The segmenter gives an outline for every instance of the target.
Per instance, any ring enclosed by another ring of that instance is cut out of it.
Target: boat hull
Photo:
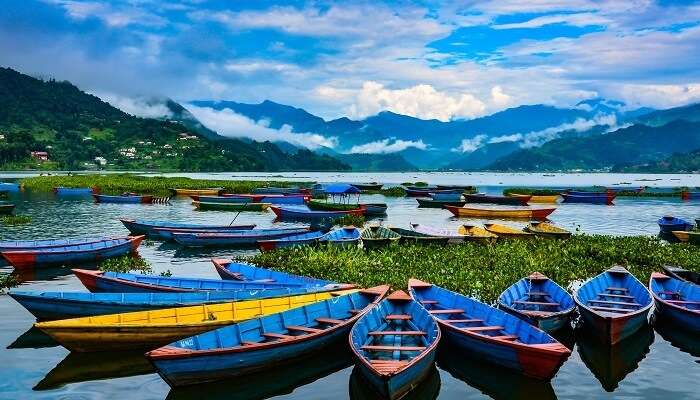
[[[464,201],[444,201],[432,199],[422,198],[416,198],[419,208],[444,208],[444,206],[449,206],[462,207],[467,203]]]
[[[230,233],[226,232],[216,233],[173,233],[173,237],[176,242],[184,246],[191,247],[256,247],[258,241],[271,240],[309,232],[307,228],[294,230],[293,229],[277,232],[272,231],[263,233],[257,233],[253,231],[240,231],[243,233]]]
[[[149,195],[139,196],[113,196],[105,195],[93,194],[93,197],[96,203],[112,203],[135,204],[149,204],[153,202],[153,196]]]
[[[530,314],[519,312],[509,307],[500,306],[499,308],[515,316],[544,331],[549,333],[558,331],[568,326],[573,312],[573,309],[566,313],[562,313],[546,316],[535,316]]]
[[[275,214],[279,220],[300,220],[304,221],[331,220],[348,215],[363,216],[365,212],[364,209],[359,209],[340,211],[325,211],[301,210],[286,208],[272,206],[270,208]]]
[[[541,220],[545,219],[557,209],[555,208],[527,209],[487,209],[466,207],[462,207],[444,206],[457,217],[484,218],[495,218],[518,219],[534,219]]]
[[[201,210],[209,210],[232,211],[258,211],[258,212],[267,210],[271,204],[269,203],[255,203],[247,202],[241,203],[227,202],[219,203],[213,202],[209,202],[193,201],[192,203],[196,209]]]
[[[396,400],[401,398],[422,382],[430,375],[435,359],[437,346],[429,351],[419,360],[404,370],[400,374],[389,376],[378,376],[363,363],[358,363],[359,370],[363,376],[374,388],[384,398],[391,400]]]
[[[530,196],[499,196],[479,195],[473,194],[475,195],[463,195],[467,203],[486,203],[490,204],[511,205],[515,205],[526,206],[529,200],[530,200]]]
[[[15,205],[13,204],[0,204],[0,215],[8,215],[12,214],[13,210],[15,209]]]
[[[579,313],[585,325],[589,327],[595,336],[604,343],[615,344],[632,335],[648,323],[647,316],[648,308],[644,309],[643,312],[639,312],[632,314],[613,318],[600,315],[579,304]]]
[[[575,203],[598,204],[613,205],[613,200],[615,199],[616,195],[612,193],[603,194],[583,195],[577,195],[565,193],[561,194],[564,203]]]
[[[174,195],[181,196],[190,196],[194,195],[199,196],[216,196],[220,194],[223,190],[223,188],[198,189],[189,189],[173,188],[168,190]]]
[[[94,263],[106,259],[120,256],[135,252],[145,236],[133,236],[126,240],[110,240],[116,243],[90,249],[81,249],[82,245],[68,246],[63,251],[53,251],[57,248],[40,249],[23,251],[13,251],[1,252],[6,261],[16,268],[26,268],[47,267],[65,265],[77,265],[83,263]],[[99,242],[92,244],[95,245],[99,244]]]
[[[680,307],[675,307],[655,297],[655,312],[678,326],[682,327],[686,330],[698,333],[700,333],[700,312],[693,312]]]
[[[121,219],[122,224],[133,234],[138,235],[146,235],[150,237],[165,239],[172,239],[172,235],[169,233],[175,230],[191,233],[192,232],[210,232],[240,230],[250,230],[254,229],[256,225],[206,225],[171,223],[155,223],[158,221],[153,221],[150,223],[144,221]]]

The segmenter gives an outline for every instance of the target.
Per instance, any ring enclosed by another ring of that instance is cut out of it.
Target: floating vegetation
[[[0,222],[4,225],[19,225],[31,223],[32,220],[30,216],[22,215],[6,215],[8,216],[4,216],[0,217]]]
[[[17,276],[13,273],[1,273],[0,276],[0,291],[18,286],[20,282]]]
[[[287,272],[340,282],[351,282],[366,287],[387,283],[396,289],[405,289],[408,278],[415,277],[493,303],[502,291],[514,282],[535,271],[542,272],[565,287],[577,280],[585,280],[598,274],[614,264],[624,265],[643,282],[647,282],[651,273],[660,269],[661,265],[672,264],[699,271],[700,255],[696,247],[677,244],[667,244],[654,237],[618,237],[595,235],[576,235],[565,241],[538,239],[525,241],[513,240],[500,242],[494,245],[481,245],[473,243],[446,246],[392,245],[383,249],[366,251],[360,248],[338,248],[333,246],[303,247],[290,251],[286,249],[263,253],[253,258],[255,263]]]
[[[360,228],[364,226],[365,222],[365,218],[360,215],[352,215],[350,214],[336,219],[332,222],[336,225],[343,226],[354,226]]]
[[[124,256],[118,257],[105,260],[99,264],[98,268],[103,271],[123,273],[128,273],[134,271],[144,274],[153,274],[154,272],[152,267],[148,261],[139,256],[126,255]]]
[[[32,177],[23,179],[22,183],[27,190],[50,192],[55,187],[68,187],[73,188],[96,187],[104,194],[120,194],[126,192],[133,192],[141,194],[151,194],[159,196],[169,196],[169,188],[202,189],[217,187],[222,187],[228,193],[248,193],[257,188],[267,186],[284,187],[295,186],[301,184],[297,182],[249,181],[219,180],[193,179],[184,177],[173,177],[145,176],[133,174],[107,174],[103,175],[93,174],[83,174],[81,175],[57,175]]]

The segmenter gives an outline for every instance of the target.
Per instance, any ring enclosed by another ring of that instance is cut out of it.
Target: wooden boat
[[[7,203],[5,204],[0,204],[0,215],[7,215],[12,214],[12,213],[15,208],[15,204]]]
[[[343,289],[353,286],[344,284],[337,284],[320,287],[316,284],[308,284],[300,282],[294,283],[259,282],[235,280],[227,280],[180,277],[166,277],[126,273],[109,272],[77,269],[71,270],[85,287],[92,292],[107,292],[118,293],[141,292],[185,292],[217,290],[222,291],[249,289],[265,289],[298,287],[322,289],[326,290]]]
[[[459,190],[463,192],[466,192],[471,193],[476,192],[477,188],[475,186],[469,185],[436,185],[437,190]]]
[[[265,240],[258,240],[257,245],[258,249],[263,252],[281,248],[305,246],[317,244],[324,235],[324,233],[320,231],[313,231],[275,239]]]
[[[191,196],[192,200],[204,203],[263,203],[276,204],[303,205],[309,200],[309,197],[305,195],[291,195],[287,196],[283,195],[233,195],[211,196],[198,196],[195,195]]]
[[[19,192],[21,189],[20,185],[16,183],[12,182],[0,182],[0,192],[5,192],[12,193]]]
[[[308,208],[312,210],[333,211],[342,211],[353,210],[362,208],[362,204],[354,203],[340,203],[317,200],[312,199],[307,204]]]
[[[685,190],[681,192],[681,199],[686,201],[689,200],[700,199],[700,192],[695,192]]]
[[[238,322],[261,316],[273,314],[328,299],[346,293],[346,291],[338,292],[318,292],[289,296],[183,307],[67,319],[35,323],[35,327],[40,329],[69,350],[79,352],[91,352],[136,349],[153,349],[171,342]]]
[[[686,281],[679,280],[657,272],[653,272],[650,279],[649,286],[649,290],[654,298],[655,308],[655,312],[687,330],[700,333],[700,286]]]
[[[353,215],[360,216],[364,215],[365,211],[364,209],[359,209],[340,211],[319,211],[311,210],[305,206],[271,206],[270,208],[275,214],[279,220],[333,220],[348,215]]]
[[[442,190],[435,187],[405,187],[406,196],[413,197],[427,197],[433,194],[447,193],[458,194],[462,194],[463,191],[459,189],[446,189]]]
[[[441,387],[441,382],[440,373],[435,366],[431,366],[425,378],[416,386],[411,389],[401,400],[437,400]],[[358,400],[377,399],[381,398],[378,393],[363,375],[358,366],[354,366],[350,374],[349,385],[349,400]]]
[[[458,228],[458,233],[464,236],[466,241],[473,241],[485,243],[494,243],[497,241],[498,235],[490,232],[483,227],[474,225],[464,224]]]
[[[450,345],[469,353],[480,360],[504,367],[535,379],[550,380],[570,354],[570,350],[543,331],[514,316],[473,299],[415,279],[410,279],[408,284],[411,297],[416,301],[422,304],[437,321],[440,326],[444,339]]]
[[[488,218],[526,219],[544,220],[557,209],[555,208],[488,208],[462,207],[445,206],[445,208],[451,212],[457,217]]]
[[[547,238],[566,239],[571,237],[572,233],[553,224],[547,222],[537,221],[531,221],[524,229],[525,231],[532,233],[538,236]]]
[[[444,208],[444,206],[450,206],[461,207],[465,205],[467,201],[446,201],[438,200],[427,198],[415,198],[418,203],[418,207],[423,208]]]
[[[481,194],[465,194],[464,197],[467,203],[487,203],[492,204],[511,205],[515,205],[526,206],[531,196],[501,196]]]
[[[92,188],[80,188],[58,187],[54,187],[52,192],[58,196],[87,196],[91,195],[96,191]]]
[[[519,239],[528,238],[532,238],[536,235],[522,230],[499,224],[486,223],[484,226],[486,230],[496,235],[500,238],[508,238],[512,239],[515,238]]]
[[[229,259],[215,259],[211,260],[217,272],[223,280],[231,280],[257,282],[272,282],[283,283],[290,282],[303,284],[311,286],[323,286],[335,284],[335,282],[297,275],[281,272],[261,267],[251,264],[235,262]]]
[[[372,249],[384,247],[396,242],[401,238],[401,235],[385,227],[373,225],[365,227],[362,232],[361,237],[364,249]]]
[[[573,299],[565,289],[539,272],[535,272],[511,285],[499,296],[498,301],[499,308],[547,332],[554,332],[568,325],[575,306]]]
[[[197,291],[174,293],[163,292],[125,293],[44,292],[12,291],[8,294],[19,303],[39,320],[51,320],[111,314],[179,307],[190,305],[211,304],[244,300],[281,297],[321,291],[317,288],[297,287],[264,288],[212,291]]]
[[[700,245],[700,231],[672,231],[671,233],[678,241],[683,242],[687,242],[696,245]]]
[[[148,352],[147,356],[155,366],[160,376],[173,388],[203,382],[229,379],[254,372],[278,367],[281,363],[322,351],[341,337],[345,337],[358,319],[384,297],[389,286],[378,286],[281,312],[225,327],[172,343],[167,346]]]
[[[62,247],[48,247],[29,250],[20,250],[2,251],[2,255],[5,260],[16,268],[45,267],[65,265],[77,265],[83,263],[90,263],[135,252],[144,238],[144,236],[129,236],[129,237],[109,239],[97,242],[71,245],[67,245]]]
[[[93,238],[79,238],[57,239],[33,240],[22,240],[14,241],[16,240],[0,241],[0,252],[9,251],[18,251],[33,250],[56,247],[61,247],[84,244],[87,244],[99,242],[113,240],[113,238],[105,237],[97,237]]]
[[[255,194],[282,194],[286,195],[293,194],[303,194],[308,195],[308,190],[295,186],[293,187],[263,187],[254,189],[253,192]]]
[[[558,203],[559,199],[561,198],[559,194],[553,195],[530,195],[514,193],[510,193],[505,196],[514,197],[524,197],[529,196],[528,203],[536,203],[553,204]]]
[[[130,193],[125,193],[118,196],[95,194],[92,195],[96,203],[138,203],[149,204],[153,202],[153,195],[141,195]]]
[[[354,186],[362,191],[377,191],[382,189],[383,185],[384,184],[373,182],[371,183],[353,183],[352,186]]]
[[[596,204],[600,204],[613,205],[613,201],[617,195],[615,193],[609,192],[585,194],[572,194],[572,192],[565,193],[561,193],[564,203],[579,203]]]
[[[194,195],[199,196],[218,196],[224,189],[220,187],[218,188],[194,189],[174,188],[170,188],[169,190],[173,196],[190,196]]]
[[[434,200],[447,202],[464,201],[464,197],[462,193],[458,192],[440,192],[436,193],[433,192],[429,193],[430,198]]]
[[[657,222],[662,233],[669,233],[673,231],[689,231],[693,229],[693,225],[684,220],[683,219],[667,215],[660,218]]]
[[[437,236],[425,234],[426,233],[417,232],[411,229],[406,229],[395,227],[389,227],[390,230],[400,235],[399,243],[432,244],[442,245],[446,245],[449,241],[449,237]]]
[[[276,239],[309,232],[309,228],[286,228],[264,229],[257,229],[241,231],[221,232],[193,232],[189,233],[183,232],[173,232],[172,235],[174,240],[179,244],[188,247],[211,247],[215,246],[222,247],[243,247],[250,246],[255,247],[258,241]]]
[[[271,203],[223,203],[205,202],[193,201],[192,203],[195,208],[199,210],[210,210],[233,211],[258,211],[258,212],[267,210],[271,205]]]
[[[600,383],[604,390],[611,393],[615,391],[620,383],[630,374],[638,368],[641,362],[647,355],[654,340],[653,330],[646,326],[615,345],[601,345],[600,341],[594,336],[585,332],[577,337],[576,343],[581,360]]]
[[[440,329],[428,311],[402,291],[396,291],[383,300],[358,320],[351,330],[349,338],[351,349],[360,371],[375,389],[379,393],[386,399],[400,399],[429,375],[432,369],[440,336]]]
[[[448,243],[461,243],[465,241],[465,236],[454,230],[438,228],[426,225],[420,224],[409,224],[409,229],[419,233],[437,237],[445,237],[449,238]]]
[[[662,268],[665,274],[670,277],[684,281],[690,282],[695,284],[700,285],[700,273],[688,270],[684,268],[676,266],[664,265]]]
[[[597,276],[586,281],[574,294],[574,299],[578,306],[580,314],[585,324],[590,327],[597,337],[605,343],[614,344],[629,336],[647,324],[647,314],[653,303],[652,298],[646,287],[624,268],[620,266],[615,266]]]
[[[353,226],[348,226],[333,230],[327,233],[320,238],[320,242],[339,247],[356,247],[358,244],[361,236],[361,232]]]
[[[388,207],[386,203],[363,203],[362,206],[365,212],[365,216],[385,215]]]
[[[203,231],[208,232],[250,230],[255,228],[256,224],[244,225],[208,225],[185,223],[157,220],[147,220],[119,219],[122,223],[132,234],[139,235],[145,235],[152,237],[163,239],[171,239],[172,235],[165,235],[163,232],[175,229],[179,231],[185,231],[189,233],[194,232]],[[158,231],[159,227],[164,231]]]

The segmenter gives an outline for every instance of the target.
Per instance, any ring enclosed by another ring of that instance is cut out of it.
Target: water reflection
[[[275,396],[292,393],[296,388],[316,381],[352,365],[352,360],[346,341],[340,341],[332,346],[315,353],[313,356],[276,366],[264,371],[225,381],[171,389],[166,399],[173,400],[200,400],[205,392],[207,400],[235,398],[241,400],[266,399]]]
[[[665,340],[669,341],[672,345],[689,354],[699,359],[695,361],[700,362],[700,339],[697,333],[693,333],[689,331],[684,327],[678,325],[658,315],[655,323],[654,328]]]
[[[405,395],[401,400],[425,400],[436,399],[440,391],[441,384],[439,372],[433,365],[427,377],[417,386]],[[372,389],[371,385],[362,375],[358,367],[354,367],[350,377],[349,392],[351,400],[383,400],[382,396]]]
[[[577,339],[578,350],[582,360],[600,382],[603,388],[609,392],[613,392],[627,375],[637,369],[639,364],[646,356],[654,339],[653,330],[647,326],[615,345],[611,346],[603,344],[593,336],[584,333]]]
[[[32,326],[32,327],[15,339],[7,348],[9,349],[50,348],[60,346],[57,342],[48,335],[39,329]]]
[[[449,373],[454,377],[477,389],[496,400],[516,400],[520,399],[527,400],[532,399],[545,400],[557,398],[553,388],[551,382],[532,379],[503,368],[475,359],[468,353],[452,348],[448,349],[444,346],[440,346],[437,361],[438,367]]]
[[[93,264],[93,265],[74,267],[61,267],[41,268],[19,269],[14,270],[13,273],[17,278],[18,282],[21,283],[32,281],[46,281],[53,280],[60,277],[67,276],[72,274],[71,268],[79,268],[88,269],[97,267]]]
[[[70,353],[58,364],[38,383],[34,386],[33,390],[45,390],[57,388],[66,384],[95,380],[126,377],[148,374],[155,372],[154,366],[144,357],[143,352],[121,352],[117,353]]]

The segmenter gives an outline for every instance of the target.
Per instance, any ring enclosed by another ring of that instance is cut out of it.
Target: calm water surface
[[[271,372],[217,385],[172,392],[140,355],[127,353],[90,355],[71,354],[43,335],[30,329],[34,319],[8,296],[0,295],[0,315],[4,316],[0,329],[0,398],[66,398],[195,399],[208,398],[247,399],[277,398],[282,399],[364,399],[373,397],[354,369],[343,343],[321,355]],[[565,333],[560,339],[573,348],[572,355],[550,383],[534,382],[469,359],[468,354],[440,352],[436,371],[410,397],[417,399],[476,399],[488,396],[499,399],[588,399],[593,398],[656,399],[664,397],[680,399],[700,398],[697,381],[700,376],[700,338],[683,336],[679,330],[660,322],[656,330],[641,331],[617,348],[602,348],[585,337],[576,339]],[[25,193],[12,198],[17,204],[17,213],[32,216],[32,223],[25,226],[1,227],[0,240],[98,235],[123,235],[127,232],[116,218],[123,217],[218,223],[231,221],[235,213],[194,211],[186,199],[174,199],[171,205],[96,205],[89,199],[56,199],[52,195]],[[300,180],[377,181],[398,183],[423,179],[432,183],[475,183],[483,191],[495,193],[510,185],[569,186],[629,182],[636,185],[653,183],[659,186],[700,185],[693,175],[634,176],[588,174],[549,176],[517,174],[476,174],[471,176],[466,174],[322,174],[288,173],[284,179],[295,175]],[[656,221],[660,215],[671,214],[691,219],[700,216],[700,203],[683,202],[678,199],[618,199],[615,206],[583,205],[561,205],[551,218],[557,224],[584,232],[622,235],[657,234]],[[155,242],[142,245],[140,252],[158,272],[169,270],[175,275],[218,278],[209,261],[211,257],[255,253],[251,251],[204,250],[195,252],[179,250],[176,246]],[[444,210],[417,209],[415,199],[364,195],[363,202],[388,202],[389,210],[385,222],[400,226],[413,222],[455,228],[461,223]],[[65,268],[26,275],[21,290],[84,291],[82,286]],[[272,213],[241,213],[235,222],[273,226]],[[262,179],[256,174],[216,174],[208,177],[235,179]],[[642,178],[662,181],[633,182]],[[265,178],[283,178],[268,173]]]

